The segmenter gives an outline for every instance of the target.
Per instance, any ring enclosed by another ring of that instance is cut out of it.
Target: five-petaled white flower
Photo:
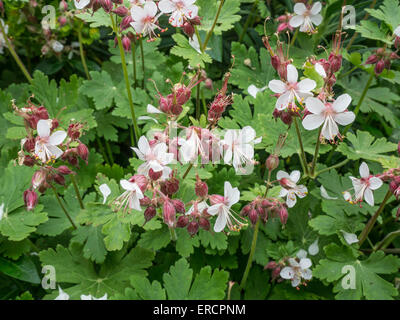
[[[137,172],[148,177],[149,170],[151,169],[155,172],[163,171],[162,179],[168,177],[172,170],[172,169],[166,166],[173,161],[174,157],[174,153],[167,153],[168,146],[164,143],[158,143],[154,146],[150,146],[149,142],[145,136],[142,136],[138,142],[138,148],[132,147],[139,159],[145,161],[144,163],[139,166]]]
[[[317,98],[311,97],[306,100],[305,104],[308,111],[312,113],[308,115],[304,118],[302,123],[305,129],[309,130],[313,130],[323,125],[321,133],[327,140],[333,140],[339,133],[338,124],[343,125],[347,125],[351,123],[355,120],[355,114],[347,109],[351,102],[351,97],[347,94],[343,94],[336,99],[333,103],[323,103]]]
[[[291,258],[287,261],[289,262],[289,266],[285,267],[281,270],[280,275],[283,279],[291,280],[292,287],[297,287],[301,282],[302,279],[306,280],[310,280],[312,277],[312,272],[309,268],[313,265],[310,259],[306,257],[306,251],[304,256],[303,252],[301,252],[297,255],[299,259],[298,262],[295,258]]]
[[[353,186],[355,192],[354,196],[354,200],[351,198],[350,193],[346,192],[344,196],[346,200],[352,203],[362,202],[364,198],[369,205],[374,206],[374,196],[372,191],[377,189],[382,186],[383,182],[380,178],[370,175],[370,172],[367,164],[364,162],[360,165],[359,172],[361,177],[360,179],[350,176]]]
[[[208,214],[213,215],[218,215],[214,228],[214,232],[220,232],[225,229],[226,224],[230,230],[238,231],[244,224],[236,218],[230,208],[239,201],[240,197],[240,191],[236,187],[232,189],[230,182],[226,181],[224,185],[224,197],[220,196],[215,197],[211,196],[211,199],[216,199],[213,201],[211,201],[213,205],[207,209]]]
[[[7,46],[6,42],[2,33],[0,33],[0,54],[2,54],[4,53],[4,49],[2,48],[7,47]],[[4,21],[0,18],[0,22],[2,25],[4,29],[5,34],[7,35],[8,33],[8,25],[5,25]]]
[[[90,0],[74,0],[75,7],[78,9],[82,9],[86,7],[88,4],[89,6]]]
[[[58,287],[59,291],[59,295],[53,300],[69,300],[70,298],[70,297],[66,292],[65,293],[59,285]]]
[[[322,6],[320,2],[315,2],[310,10],[304,3],[297,3],[294,7],[294,11],[296,15],[295,15],[290,19],[289,23],[291,27],[296,28],[300,26],[300,31],[303,32],[311,33],[315,30],[313,24],[317,26],[321,24],[322,20],[322,17],[320,13]]]
[[[64,141],[67,136],[67,132],[60,130],[55,132],[50,135],[51,127],[51,120],[39,120],[37,124],[37,130],[38,136],[36,140],[35,149],[35,155],[44,163],[54,160],[60,157],[64,153],[61,149],[56,146],[59,145]]]
[[[161,0],[158,5],[161,12],[167,14],[171,13],[169,20],[170,24],[175,27],[182,27],[186,19],[192,19],[196,17],[198,13],[198,7],[194,4],[197,0]]]
[[[300,178],[300,171],[296,170],[289,174],[281,170],[279,170],[277,174],[277,179],[280,183],[282,187],[279,196],[283,197],[287,196],[286,203],[289,208],[293,207],[296,203],[297,200],[296,195],[300,198],[304,198],[308,192],[307,188],[303,185],[296,185]]]
[[[297,83],[298,77],[298,73],[296,68],[290,63],[287,67],[287,83],[280,80],[271,80],[268,85],[270,90],[280,95],[276,103],[276,109],[280,110],[280,111],[285,109],[291,104],[295,104],[296,99],[300,104],[305,99],[314,95],[310,92],[316,87],[316,81],[306,78]]]
[[[224,140],[220,141],[222,146],[225,151],[224,157],[224,161],[227,165],[232,163],[237,172],[244,172],[253,167],[254,163],[254,144],[261,142],[261,138],[256,138],[256,133],[254,129],[250,126],[246,126],[240,130],[234,129],[229,130],[225,133]]]
[[[140,211],[141,211],[140,203],[140,199],[143,199],[144,197],[143,193],[139,186],[136,182],[131,182],[127,180],[124,179],[120,181],[122,188],[126,190],[122,195],[118,197],[115,201],[119,206],[119,210],[123,207],[124,212],[128,206],[130,209],[134,209]]]
[[[156,23],[158,19],[159,15],[157,15],[158,9],[156,4],[152,1],[148,1],[144,4],[143,8],[139,6],[133,6],[131,9],[131,15],[133,20],[134,20],[131,24],[137,34],[141,34],[144,36],[148,35],[151,40],[157,36],[154,30],[160,29]]]

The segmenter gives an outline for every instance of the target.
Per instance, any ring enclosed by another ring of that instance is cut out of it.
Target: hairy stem
[[[298,138],[301,153],[300,156],[302,162],[303,162],[305,173],[307,175],[309,174],[307,161],[305,153],[300,131],[297,119],[297,117],[294,117],[294,120],[296,131]]]
[[[52,185],[51,186],[51,187],[61,208],[67,217],[74,229],[78,229],[77,228],[71,217],[65,207],[62,201],[57,192],[56,188]]]
[[[209,31],[202,46],[201,45],[202,50],[200,51],[204,52],[206,50],[207,46],[208,43],[213,33],[214,29],[216,25],[220,14],[224,3],[224,0],[220,0],[220,4],[217,11],[212,27]]]
[[[85,209],[84,206],[79,190],[76,180],[73,174],[70,175],[71,181],[72,183],[78,200],[80,205],[81,209]]]
[[[134,83],[134,87],[136,90],[137,86],[137,74],[136,57],[136,45],[134,41],[133,40],[131,45],[132,57],[133,71]]]
[[[391,197],[392,193],[389,189],[383,201],[375,214],[370,219],[362,232],[359,237],[359,244],[360,248],[361,246],[371,231],[379,216],[382,212],[386,204],[390,197]]]
[[[89,80],[91,79],[87,65],[85,56],[83,48],[82,33],[82,26],[83,24],[81,23],[78,29],[78,36],[80,55],[82,64],[87,78]]]
[[[0,31],[6,43],[7,47],[9,50],[15,61],[25,76],[29,83],[32,83],[32,78],[27,70],[25,66],[19,57],[15,50],[6,33],[5,34],[5,29],[2,23],[0,23]]]

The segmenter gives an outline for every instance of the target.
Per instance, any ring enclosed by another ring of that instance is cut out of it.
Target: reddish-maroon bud
[[[150,168],[149,172],[149,176],[151,180],[156,181],[162,176],[163,172],[163,171],[154,172],[153,169]]]
[[[210,228],[210,223],[208,219],[201,217],[199,219],[199,225],[203,230],[208,231]]]
[[[183,105],[190,99],[191,95],[191,89],[182,84],[177,84],[176,86],[175,84],[174,91],[177,105]]]
[[[291,116],[289,112],[282,112],[280,116],[281,119],[283,123],[285,123],[287,125],[291,125],[293,121],[293,117]]]
[[[65,25],[67,22],[67,18],[64,16],[60,16],[58,20],[59,23],[61,27]]]
[[[254,207],[249,213],[248,216],[252,224],[255,225],[257,221],[258,217],[258,214],[256,209],[255,211]]]
[[[270,171],[272,171],[276,169],[279,165],[279,157],[277,155],[273,154],[272,154],[267,158],[266,163],[266,168]]]
[[[35,139],[31,138],[32,139],[27,139],[24,144],[24,149],[28,152],[33,152],[35,148]]]
[[[211,78],[207,78],[204,83],[205,87],[210,90],[213,90],[213,82]]]
[[[395,192],[398,187],[397,183],[393,180],[392,180],[389,185],[390,190],[392,193],[396,193]]]
[[[252,206],[248,204],[249,205],[247,205],[242,208],[241,215],[244,216],[248,216],[248,215],[252,209]]]
[[[151,203],[151,199],[149,197],[145,196],[143,198],[139,200],[141,206],[149,206]]]
[[[59,121],[57,119],[53,119],[52,121],[51,119],[51,131],[52,131],[58,128],[59,126]]]
[[[45,182],[46,176],[46,172],[43,170],[37,170],[33,175],[31,181],[31,183],[34,189],[38,188],[40,186]]]
[[[73,173],[74,172],[67,167],[68,166],[62,165],[56,169],[58,173],[64,175],[68,175]]]
[[[279,211],[279,217],[281,221],[282,224],[286,224],[288,217],[288,212],[286,208],[287,207],[282,206]]]
[[[155,217],[156,213],[156,209],[152,206],[150,206],[146,208],[144,212],[144,217],[146,222],[150,221],[151,219]]]
[[[281,113],[283,113],[277,109],[274,109],[273,113],[273,117],[276,119],[281,117]]]
[[[172,105],[173,96],[172,95],[168,95],[167,97],[160,96],[159,102],[160,110],[165,113],[169,113],[171,111]]]
[[[272,280],[274,280],[278,278],[279,276],[280,278],[280,273],[281,269],[282,268],[278,267],[274,269],[273,269],[271,273]]]
[[[375,64],[378,60],[378,56],[376,54],[372,54],[372,55],[368,57],[367,62],[366,60],[365,64]]]
[[[338,55],[333,53],[331,53],[328,59],[329,63],[331,64],[331,68],[332,72],[337,72],[340,70],[342,63],[342,55]]]
[[[120,6],[116,8],[113,10],[113,14],[114,13],[121,17],[124,17],[129,14],[129,10],[124,6]]]
[[[263,201],[262,199],[261,206],[265,208],[269,208],[273,206],[273,203],[268,200],[264,199]]]
[[[274,269],[279,265],[274,261],[270,261],[264,268],[264,269],[268,269],[270,270]]]
[[[122,44],[125,51],[126,52],[130,52],[131,48],[131,41],[129,37],[128,36],[124,36],[122,39]]]
[[[177,227],[182,228],[186,227],[189,223],[189,217],[185,215],[181,215],[183,216],[179,216],[179,218],[177,220]]]
[[[195,17],[189,21],[194,25],[201,25],[201,18],[198,16]]]
[[[130,178],[129,181],[129,182],[136,183],[138,185],[142,192],[146,191],[148,183],[147,178],[143,175],[138,174],[140,175],[135,175]]]
[[[203,198],[207,197],[208,193],[208,186],[206,182],[202,181],[198,178],[195,185],[195,192],[197,196]]]
[[[271,64],[275,70],[279,70],[278,69],[280,65],[280,60],[278,56],[276,55],[272,56],[271,57]]]
[[[383,71],[385,67],[385,61],[383,60],[379,60],[376,64],[375,68],[374,70],[376,75],[380,75]]]
[[[181,200],[177,199],[172,199],[171,201],[173,204],[175,208],[176,212],[181,213],[185,213],[185,205]]]
[[[187,227],[187,230],[192,237],[198,232],[199,228],[199,223],[197,221],[193,221],[189,223]]]
[[[36,192],[28,189],[24,193],[24,202],[26,206],[28,211],[34,209],[37,204],[38,200],[38,196]]]
[[[101,5],[106,13],[110,13],[111,12],[113,8],[113,4],[111,0],[101,0]]]
[[[400,57],[396,52],[392,52],[390,55],[390,59],[393,60],[395,60],[400,59]]]
[[[176,213],[175,208],[169,199],[167,199],[164,201],[163,208],[163,214],[164,222],[171,228],[173,228],[175,224],[176,220]]]
[[[65,180],[64,176],[60,175],[61,174],[58,174],[54,175],[54,180],[56,183],[64,186],[65,184]]]
[[[131,15],[129,14],[125,16],[122,20],[120,24],[120,29],[121,31],[125,30],[131,26],[131,22],[133,22],[133,19]]]
[[[73,140],[78,140],[81,135],[81,130],[83,127],[83,125],[79,123],[73,123],[71,124],[70,124],[67,131],[67,135]]]
[[[32,156],[28,155],[26,156],[25,156],[23,161],[23,165],[30,167],[32,167],[36,162],[36,161]]]
[[[39,118],[40,119],[45,120],[49,119],[49,115],[47,109],[44,107],[39,107],[35,112],[35,113]]]
[[[179,180],[173,177],[166,181],[165,182],[163,186],[165,188],[163,188],[166,194],[168,195],[172,195],[178,192],[179,188]]]
[[[171,108],[171,113],[176,116],[178,116],[182,113],[183,109],[182,105],[177,104],[173,104]]]
[[[183,31],[188,37],[192,38],[195,32],[194,26],[189,22],[185,22],[182,27]]]
[[[85,161],[87,164],[87,162],[89,155],[89,151],[86,145],[81,143],[80,143],[77,148],[77,153],[81,159]]]

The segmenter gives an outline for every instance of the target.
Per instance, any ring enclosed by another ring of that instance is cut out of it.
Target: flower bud
[[[112,4],[111,0],[101,0],[101,5],[106,13],[110,13],[112,11],[113,7],[113,2]]]
[[[81,143],[80,143],[77,148],[77,153],[81,159],[85,161],[87,163],[88,158],[89,154],[89,151],[86,145]]]
[[[61,12],[69,10],[68,9],[68,5],[66,1],[65,0],[61,0],[59,6],[59,8]],[[1,8],[1,3],[0,6]]]
[[[179,216],[179,218],[177,220],[177,227],[182,228],[186,227],[189,223],[189,217],[185,215],[181,215],[183,216]]]
[[[376,75],[380,75],[383,71],[385,67],[385,63],[382,59],[377,62],[374,70]]]
[[[368,57],[367,62],[366,60],[365,64],[375,64],[378,60],[378,56],[376,54],[372,54],[372,55]]]
[[[204,83],[205,87],[210,90],[213,90],[213,82],[211,78],[207,78]]]
[[[338,55],[334,53],[331,53],[328,59],[329,63],[331,64],[331,68],[332,72],[337,72],[340,70],[342,63],[342,55]]]
[[[266,162],[266,166],[269,171],[273,171],[274,170],[279,166],[279,157],[277,155],[273,154],[272,154],[267,158]]]
[[[177,199],[172,199],[171,201],[173,204],[175,208],[176,212],[181,213],[185,213],[185,205],[181,200]]]
[[[60,175],[61,174],[56,174],[54,177],[54,181],[58,184],[62,185],[63,187],[65,184],[65,180],[64,176]]]
[[[244,216],[248,216],[251,210],[252,210],[252,206],[249,204],[245,206],[244,206],[241,211],[241,215]]]
[[[56,119],[52,119],[51,122],[51,128],[50,130],[52,131],[58,128],[59,126],[59,121]]]
[[[129,14],[129,10],[124,6],[120,6],[116,8],[113,11],[111,11],[121,17],[124,17]]]
[[[164,222],[171,228],[173,228],[175,224],[176,220],[176,213],[175,208],[169,199],[167,199],[164,201],[163,208],[163,214]]]
[[[174,90],[175,95],[177,104],[179,105],[183,105],[190,99],[191,95],[191,89],[182,84],[177,84],[179,85],[175,85]]]
[[[68,175],[73,173],[74,172],[67,167],[68,166],[62,165],[56,169],[59,174],[64,175]]]
[[[287,207],[282,206],[279,211],[279,217],[281,221],[282,224],[286,224],[288,217],[288,212],[286,208]]]
[[[145,209],[144,214],[145,222],[147,222],[151,220],[151,219],[155,217],[156,213],[156,209],[152,206],[150,206]]]
[[[395,52],[392,52],[390,55],[390,59],[393,60],[395,60],[400,59],[399,55]]]
[[[208,186],[206,182],[202,181],[198,178],[195,185],[195,192],[198,197],[203,198],[207,197],[208,193]]]
[[[67,18],[64,16],[60,16],[58,20],[59,23],[61,27],[65,25],[67,22]]]
[[[179,180],[173,177],[166,181],[165,182],[162,189],[164,190],[162,191],[168,195],[172,195],[178,192],[179,188]]]
[[[256,211],[253,207],[252,211],[251,209],[248,215],[250,220],[253,225],[255,225],[257,221],[258,217],[257,209]]]
[[[24,195],[24,202],[26,206],[28,211],[34,209],[37,204],[38,200],[38,196],[36,192],[28,189],[28,190],[25,191],[23,197]]]
[[[291,124],[293,120],[293,119],[289,112],[282,112],[280,116],[281,119],[283,123],[287,125],[291,125]]]
[[[223,203],[224,201],[224,197],[220,195],[215,194],[210,196],[209,195],[209,199],[212,206],[213,205],[220,203]]]
[[[150,168],[149,171],[149,176],[151,180],[156,181],[162,176],[163,172],[163,171],[154,172],[152,168]]]
[[[201,18],[198,16],[195,17],[189,21],[194,25],[201,25]]]
[[[271,261],[263,268],[266,269],[271,269],[269,270],[275,269],[278,265],[275,261]]]
[[[37,170],[33,175],[31,181],[31,183],[34,189],[35,189],[42,185],[44,182],[46,178],[46,172],[43,170]]]
[[[171,111],[172,105],[173,96],[172,95],[168,95],[167,97],[160,96],[159,102],[160,110],[165,113],[169,113]]]
[[[35,148],[35,139],[31,138],[32,139],[26,139],[26,142],[25,140],[23,147],[24,145],[24,149],[28,152],[33,152]]]
[[[122,44],[125,51],[126,52],[130,52],[131,48],[131,41],[128,36],[124,36],[122,39]]]
[[[122,20],[120,24],[120,30],[122,31],[130,27],[132,22],[133,22],[133,19],[131,15],[129,14],[125,16]]]
[[[183,31],[188,37],[192,38],[195,32],[194,26],[190,23],[189,22],[185,22],[182,27]]]
[[[210,223],[208,219],[201,217],[200,217],[199,221],[199,225],[203,230],[208,231],[210,228]]]
[[[199,223],[197,221],[193,221],[189,223],[187,227],[187,230],[192,237],[198,232],[199,228]]]
[[[30,167],[32,167],[35,163],[36,161],[32,156],[28,155],[26,156],[24,156],[23,163],[23,165]]]
[[[138,174],[133,176],[129,179],[129,182],[136,183],[138,185],[142,192],[144,192],[147,188],[148,183],[147,178],[143,175]]]

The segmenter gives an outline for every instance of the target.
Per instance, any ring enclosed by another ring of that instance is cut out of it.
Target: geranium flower
[[[175,27],[182,27],[186,19],[193,19],[197,16],[198,12],[198,7],[194,4],[197,0],[161,0],[158,5],[161,12],[167,14],[171,13],[169,20],[170,24]]]
[[[135,30],[136,34],[141,34],[145,36],[149,35],[150,40],[158,36],[157,35],[154,30],[160,29],[156,23],[158,19],[159,15],[157,15],[158,9],[156,4],[152,1],[148,1],[144,4],[143,8],[139,6],[133,6],[131,9],[131,16],[134,21],[130,23]]]
[[[313,24],[317,26],[321,24],[322,20],[322,17],[320,13],[322,6],[320,2],[315,2],[310,10],[304,3],[296,3],[294,7],[294,11],[296,15],[291,18],[289,22],[290,26],[294,28],[300,27],[300,31],[310,33],[314,32],[314,28]]]
[[[210,196],[210,199],[212,206],[207,209],[208,214],[213,216],[218,215],[214,228],[214,232],[220,232],[225,229],[226,224],[230,230],[238,231],[244,224],[236,218],[230,208],[239,201],[240,197],[240,191],[236,187],[232,189],[230,182],[226,181],[224,185],[224,197],[218,195],[214,195]]]
[[[222,146],[225,151],[224,157],[224,161],[227,165],[232,163],[236,171],[244,172],[243,165],[248,166],[252,166],[254,163],[254,144],[261,142],[261,138],[256,139],[256,133],[254,129],[250,126],[246,126],[240,130],[235,129],[229,130],[225,133],[224,140],[220,141]]]
[[[361,177],[360,179],[350,176],[353,186],[355,192],[354,197],[354,201],[349,192],[345,192],[344,195],[345,200],[351,203],[355,203],[362,202],[364,198],[369,205],[374,206],[374,196],[372,191],[378,189],[382,186],[383,182],[380,178],[371,175],[367,164],[364,162],[360,165],[359,172]]]
[[[54,160],[60,157],[64,153],[61,149],[56,146],[59,145],[64,141],[67,136],[66,132],[61,130],[57,131],[50,135],[51,124],[51,120],[39,120],[37,126],[37,130],[38,136],[36,140],[35,149],[35,155],[44,163]]]
[[[163,171],[162,179],[168,177],[172,170],[166,166],[173,161],[174,157],[174,153],[167,153],[168,146],[164,143],[158,143],[154,146],[150,146],[149,142],[145,136],[142,136],[138,142],[138,148],[133,147],[132,149],[134,150],[140,160],[145,161],[145,163],[141,164],[138,169],[137,172],[148,177],[148,173],[151,168],[155,172]]]
[[[181,154],[182,158],[185,162],[194,161],[199,155],[203,157],[206,153],[206,147],[207,147],[201,139],[201,135],[199,135],[198,131],[202,132],[207,130],[195,127],[191,127],[186,130],[186,134],[188,137],[183,143],[180,149]]]
[[[285,267],[281,270],[280,275],[283,279],[291,280],[292,287],[296,287],[300,284],[302,279],[306,280],[310,280],[312,277],[312,272],[309,268],[311,267],[312,263],[310,259],[305,257],[301,257],[299,262],[292,258],[288,260],[290,266]]]
[[[311,92],[316,86],[316,81],[306,78],[297,83],[298,77],[298,73],[296,68],[290,63],[287,67],[287,83],[280,80],[271,80],[267,86],[274,92],[280,95],[276,103],[276,108],[280,111],[285,109],[291,104],[295,104],[296,99],[300,104],[306,98],[314,96]]]
[[[347,109],[351,102],[351,97],[347,94],[343,94],[336,99],[333,103],[325,103],[325,104],[318,99],[313,97],[308,98],[305,103],[308,111],[312,113],[304,118],[302,123],[305,129],[309,130],[313,130],[323,125],[321,133],[327,140],[333,140],[339,133],[337,123],[341,125],[347,125],[351,123],[355,120],[355,114]]]
[[[82,9],[86,7],[90,2],[90,0],[74,0],[75,7],[78,9]]]
[[[3,54],[4,52],[4,48],[8,46],[7,45],[6,42],[2,33],[0,33],[0,54]],[[2,25],[4,29],[5,34],[7,35],[8,33],[8,25],[5,25],[4,21],[0,18],[0,22]]]
[[[120,181],[120,183],[121,187],[125,190],[126,190],[122,195],[118,197],[115,201],[119,206],[119,210],[123,207],[124,207],[124,211],[129,207],[130,209],[134,209],[140,211],[141,211],[140,203],[140,199],[144,199],[144,196],[142,191],[137,182],[131,182],[127,180],[124,179]]]
[[[289,208],[293,207],[297,201],[296,195],[300,198],[304,198],[308,192],[307,188],[303,185],[296,185],[300,178],[300,171],[296,170],[289,174],[281,170],[279,170],[277,174],[277,179],[280,183],[282,187],[279,196],[282,197],[286,197],[286,203]]]

